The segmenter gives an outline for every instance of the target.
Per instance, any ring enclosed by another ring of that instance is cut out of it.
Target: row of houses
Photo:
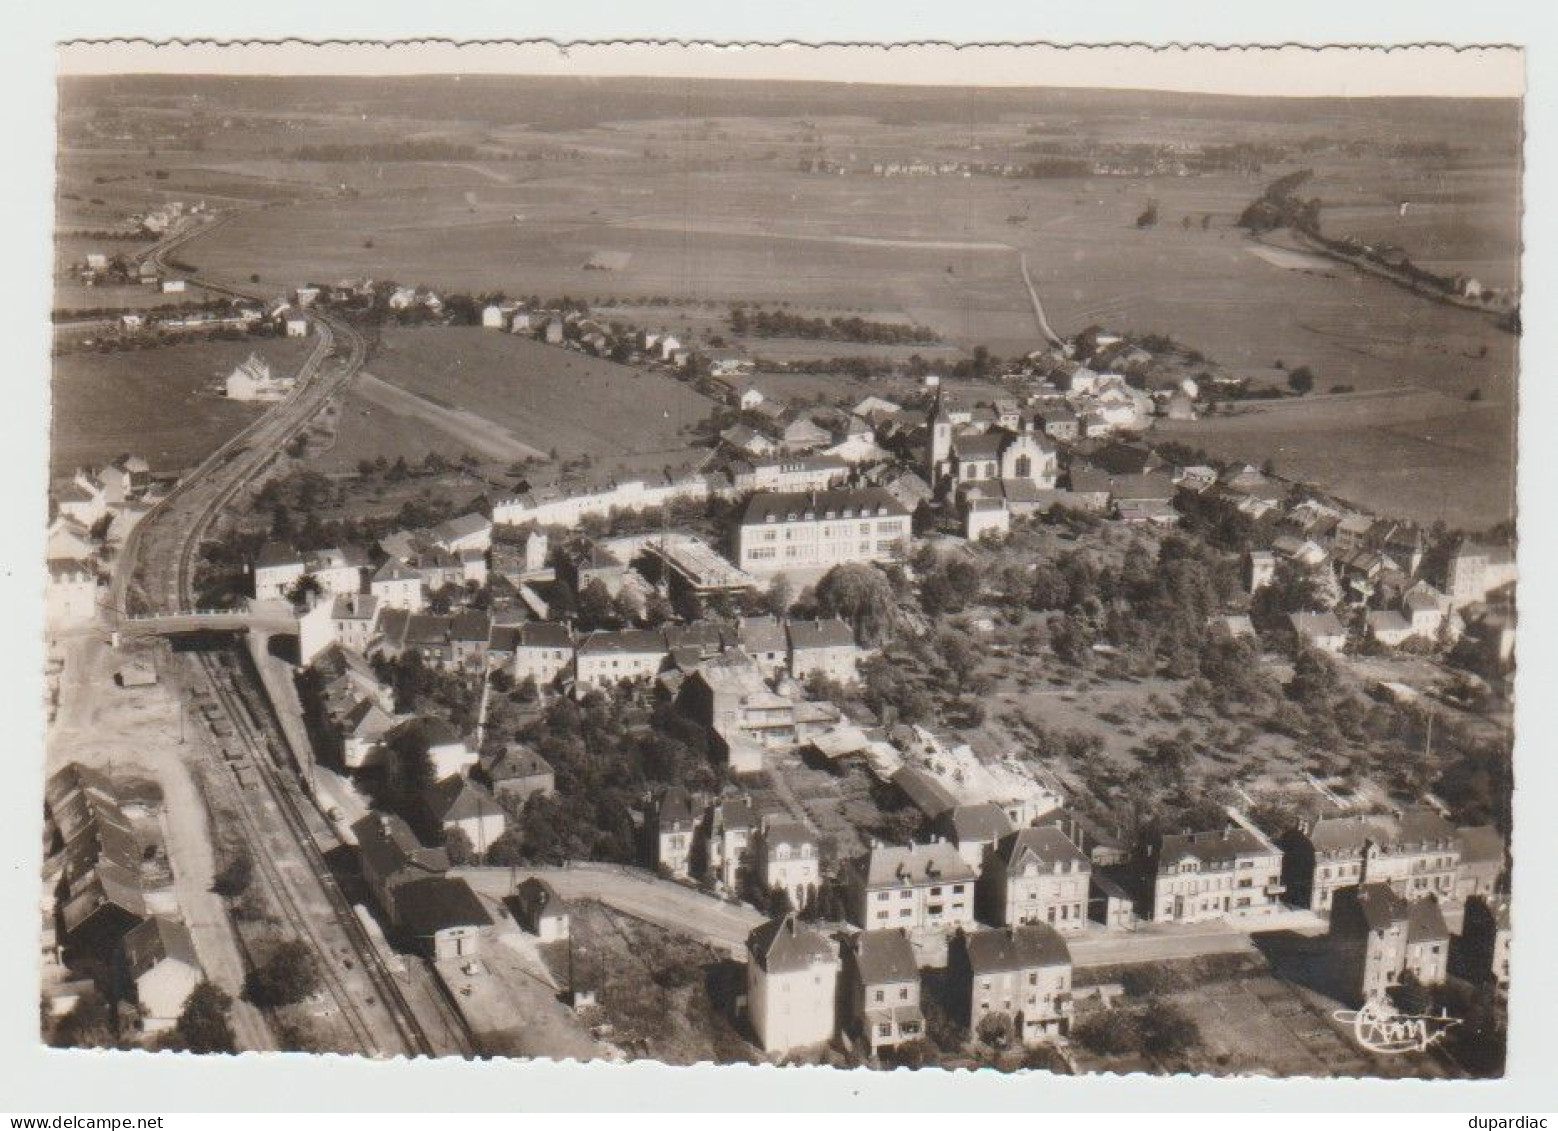
[[[45,924],[44,985],[62,988],[72,1001],[78,992],[68,970],[95,970],[106,997],[134,1004],[142,1032],[151,1035],[173,1027],[191,991],[204,977],[190,932],[178,918],[164,869],[151,860],[120,792],[109,776],[79,763],[70,763],[51,775],[44,785],[45,831],[48,846],[44,871],[52,914]]]
[[[55,512],[46,534],[46,559],[45,622],[53,631],[88,623],[95,617],[99,601],[98,566],[100,547],[95,531],[110,520],[133,520],[149,506],[145,498],[153,485],[149,464],[142,457],[126,454],[101,467],[76,469],[70,481],[54,492]]]
[[[757,926],[747,940],[747,1012],[760,1047],[770,1055],[794,1054],[846,1035],[872,1054],[924,1037],[926,1023],[921,970],[911,938],[906,931],[894,928],[866,930],[836,938],[804,923],[792,913]],[[1073,1013],[1071,956],[1064,940],[1054,929],[1037,924],[989,930],[960,931],[949,944],[947,966],[952,1012],[972,1041],[992,1019],[1002,1018],[1020,1043],[1031,1046],[1067,1034]]]

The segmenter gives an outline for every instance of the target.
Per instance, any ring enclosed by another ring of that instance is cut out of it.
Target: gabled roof
[[[397,887],[392,896],[398,921],[413,936],[430,936],[442,930],[461,927],[483,927],[492,925],[492,919],[466,881],[439,876],[415,880]]]
[[[785,626],[773,616],[743,618],[737,623],[737,640],[741,648],[750,653],[784,652],[787,648],[787,636]]]
[[[811,620],[793,620],[788,622],[787,629],[791,648],[796,651],[821,648],[854,647],[856,642],[853,629],[840,618]]]
[[[375,699],[365,698],[356,703],[345,715],[342,720],[342,728],[345,733],[360,740],[370,740],[377,741],[387,734],[395,725],[393,718],[379,707]]]
[[[179,921],[161,915],[153,915],[140,923],[124,935],[122,943],[127,968],[131,979],[137,979],[164,960],[180,962],[198,971],[201,967],[189,930]]]
[[[573,645],[572,635],[566,624],[548,621],[530,621],[519,628],[519,644],[524,647],[556,649],[571,649]]]
[[[901,790],[915,806],[928,816],[935,817],[956,804],[956,798],[943,786],[923,770],[912,766],[904,766],[891,776],[891,782]]]
[[[1085,869],[1091,865],[1089,859],[1072,840],[1054,825],[1019,829],[999,842],[996,852],[999,859],[1006,867],[1009,873],[1018,872],[1032,859],[1044,870],[1051,871],[1056,863],[1067,863]]]
[[[775,820],[765,824],[763,835],[764,844],[769,851],[782,844],[798,847],[805,845],[817,846],[817,838],[805,825],[793,820]]]
[[[757,814],[751,798],[746,796],[731,798],[725,798],[718,804],[717,823],[720,828],[732,831],[753,829],[757,824]]]
[[[391,582],[395,581],[420,580],[420,573],[405,562],[391,556],[371,578],[371,583]]]
[[[993,430],[981,433],[962,434],[954,437],[951,444],[952,454],[957,458],[965,460],[975,459],[982,460],[997,459],[1007,438],[1006,434]]]
[[[406,821],[398,815],[372,812],[355,822],[352,827],[366,869],[380,875],[389,875],[404,868],[432,874],[441,874],[449,869],[449,861],[444,849],[423,846]]]
[[[473,512],[449,519],[433,527],[430,533],[435,540],[446,542],[489,531],[493,524],[491,519],[479,513]]]
[[[1333,612],[1296,612],[1289,615],[1289,621],[1296,634],[1313,637],[1345,636],[1345,629]]]
[[[578,650],[581,655],[613,653],[643,655],[663,655],[668,651],[665,641],[660,633],[649,630],[624,630],[615,632],[595,632],[590,634],[580,643]]]
[[[256,568],[274,567],[303,564],[303,556],[298,550],[289,544],[274,541],[265,543],[260,550],[255,561]]]
[[[848,944],[853,954],[860,981],[864,985],[910,982],[919,980],[919,971],[913,946],[906,931],[902,929],[880,929],[859,932],[850,939]]]
[[[515,898],[524,914],[535,921],[550,918],[560,918],[568,915],[567,904],[551,885],[541,878],[532,876],[520,883],[515,892]]]
[[[430,814],[436,822],[442,824],[503,814],[503,810],[486,788],[460,774],[453,774],[431,785],[424,795],[424,800]]]
[[[752,961],[769,974],[798,972],[819,964],[837,961],[836,945],[820,932],[801,923],[793,912],[783,918],[771,920],[758,926],[748,935],[747,948]]]
[[[1041,923],[972,932],[965,936],[965,945],[970,967],[974,975],[1023,971],[1044,967],[1071,966],[1071,956],[1064,940],[1053,927]]]
[[[955,806],[941,814],[937,819],[939,828],[959,844],[970,843],[990,843],[996,841],[1012,832],[1012,825],[1004,810],[990,801],[976,804]]]
[[[1449,942],[1450,934],[1437,899],[1430,895],[1412,902],[1408,910],[1408,925],[1407,938],[1409,943],[1438,941]]]
[[[510,743],[499,751],[483,755],[480,762],[483,771],[493,783],[530,778],[553,773],[553,769],[541,754],[529,746],[518,743]]]
[[[694,819],[692,800],[687,790],[681,786],[677,785],[665,789],[658,798],[656,804],[656,814],[659,827],[663,829],[684,824],[690,824]]]

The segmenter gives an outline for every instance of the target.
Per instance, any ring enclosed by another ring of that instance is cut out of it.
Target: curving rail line
[[[365,1053],[431,1055],[436,1051],[374,943],[339,888],[308,825],[297,785],[285,779],[271,753],[273,745],[251,720],[240,695],[208,655],[198,657],[198,666],[234,729],[312,879],[331,905],[333,923],[320,923],[307,914],[295,886],[265,843],[265,830],[274,823],[240,781],[235,791],[240,819],[274,903],[296,933],[315,946],[324,985]],[[343,320],[315,311],[319,341],[303,365],[294,391],[218,448],[157,503],[127,536],[108,600],[116,616],[126,616],[129,588],[141,564],[149,582],[158,558],[171,557],[171,586],[163,593],[145,595],[153,611],[175,613],[194,606],[195,569],[201,544],[224,508],[254,480],[365,362],[366,340]],[[335,927],[358,960],[375,994],[365,1002],[357,1000],[334,963],[323,936]],[[178,234],[149,251],[146,257],[162,268],[167,253],[230,219],[230,215]],[[233,297],[264,300],[250,290],[218,282],[190,279],[190,286]],[[347,347],[345,357],[326,367],[337,339]]]

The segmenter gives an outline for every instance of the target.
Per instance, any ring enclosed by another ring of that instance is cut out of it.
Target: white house
[[[96,613],[97,587],[95,572],[87,562],[74,559],[50,558],[47,563],[48,577],[45,606],[46,624],[53,629],[90,622]]]
[[[820,932],[801,923],[793,913],[781,919],[772,920],[754,928],[747,941],[747,992],[749,1017],[760,1047],[767,1053],[780,1054],[830,1041],[835,1027],[837,985],[841,962],[836,944]]]
[[[425,607],[425,594],[421,573],[404,562],[391,558],[375,573],[370,582],[370,592],[384,608],[418,612]]]
[[[142,1029],[149,1033],[163,1032],[174,1027],[188,997],[204,976],[191,936],[182,923],[161,915],[153,915],[132,928],[123,938],[121,946],[121,969],[127,987],[133,986],[142,1015]]]
[[[274,375],[268,363],[257,354],[251,353],[249,357],[229,374],[225,383],[225,394],[230,399],[249,402],[258,401],[275,401],[283,399],[290,393],[295,384],[295,378]]]
[[[264,544],[255,561],[253,575],[255,600],[285,600],[290,590],[303,577],[305,570],[303,555],[289,545],[273,542]]]
[[[300,316],[289,316],[284,322],[285,333],[288,338],[301,338],[307,336],[309,326],[307,318]]]
[[[456,774],[439,780],[427,791],[424,801],[433,822],[447,835],[457,830],[465,837],[474,851],[484,853],[504,832],[507,822],[504,810],[486,788],[464,776]]]
[[[793,909],[802,910],[820,887],[820,849],[816,836],[801,823],[791,820],[765,820],[761,824],[755,852],[763,886],[771,891],[784,890],[788,896]]]

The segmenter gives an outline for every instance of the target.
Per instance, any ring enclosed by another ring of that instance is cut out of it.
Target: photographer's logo
[[[1354,1036],[1360,1046],[1372,1052],[1387,1055],[1426,1051],[1443,1038],[1449,1028],[1460,1023],[1459,1019],[1451,1017],[1443,1009],[1438,1016],[1402,1014],[1386,1001],[1372,998],[1358,1011],[1340,1010],[1332,1012],[1336,1019],[1353,1027]]]

